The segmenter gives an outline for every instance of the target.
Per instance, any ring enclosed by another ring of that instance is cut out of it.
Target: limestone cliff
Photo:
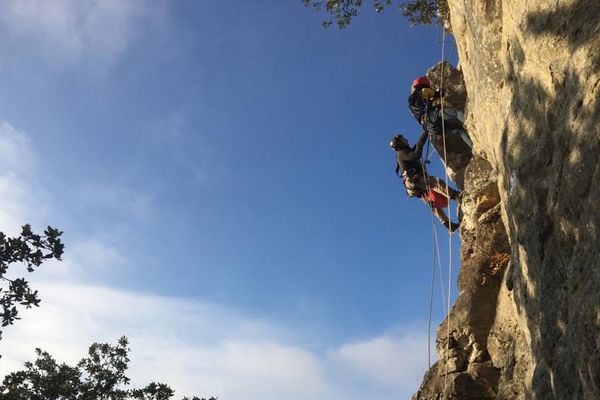
[[[416,399],[600,399],[600,0],[448,0],[465,85],[467,94],[466,125],[473,143],[473,157],[464,171],[464,183],[461,267],[458,279],[460,294],[450,314],[450,336],[445,320],[438,329],[437,349],[441,359],[426,374]]]

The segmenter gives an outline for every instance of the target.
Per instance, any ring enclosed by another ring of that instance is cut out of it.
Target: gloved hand
[[[427,87],[421,89],[421,97],[425,100],[429,100],[435,97],[436,92],[431,88]]]

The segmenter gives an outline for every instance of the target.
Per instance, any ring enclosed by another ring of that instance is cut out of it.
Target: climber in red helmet
[[[390,146],[396,153],[397,162],[396,167],[396,172],[402,179],[406,189],[407,193],[410,197],[419,197],[426,203],[431,206],[434,214],[451,233],[459,228],[459,223],[451,222],[443,209],[448,206],[448,199],[458,201],[461,193],[451,188],[447,184],[437,177],[429,176],[424,169],[421,162],[421,158],[423,147],[428,137],[428,133],[424,131],[416,145],[411,148],[406,137],[400,134],[395,135],[390,142]]]
[[[444,109],[443,115],[440,105],[440,100],[444,95],[443,91],[433,89],[430,80],[427,76],[422,76],[417,78],[413,81],[411,93],[408,98],[408,103],[409,109],[414,117],[426,131],[433,135],[441,135],[444,131],[441,124],[443,124],[447,134],[456,129],[461,138],[472,148],[472,144],[470,139],[464,128],[463,123],[459,114],[463,114],[456,109],[448,107]]]
[[[409,109],[417,121],[422,125],[425,123],[425,117],[427,113],[432,107],[432,101],[433,99],[442,97],[442,93],[431,88],[431,82],[427,76],[416,77],[412,83],[412,88],[411,93],[408,98]]]

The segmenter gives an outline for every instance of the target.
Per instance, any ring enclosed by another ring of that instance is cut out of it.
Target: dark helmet
[[[390,147],[395,150],[397,151],[401,148],[406,147],[408,146],[408,142],[406,138],[402,135],[401,134],[397,134],[391,139],[390,143]]]
[[[423,86],[430,87],[431,85],[431,83],[428,77],[426,76],[422,76],[415,79],[412,84],[412,88],[413,90],[418,86]]]

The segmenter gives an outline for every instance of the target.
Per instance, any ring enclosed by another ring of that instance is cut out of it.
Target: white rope
[[[431,280],[429,302],[429,313],[427,333],[428,349],[428,368],[431,368],[431,329],[432,317],[433,297],[434,283],[435,279],[436,263],[436,251],[437,241],[434,217],[432,210],[431,214],[432,222],[432,228],[433,256],[433,260]]]
[[[442,304],[445,311],[445,298],[443,276],[441,275],[440,254],[434,215],[432,207],[431,210],[432,241],[433,249],[432,271],[429,295],[429,310],[428,315],[427,338],[428,369],[431,369],[431,331],[433,307],[433,296],[435,281],[435,276],[436,266],[440,273],[440,285],[442,292]],[[423,175],[427,188],[428,193],[429,191],[429,186],[426,178],[425,165],[431,154],[429,150],[425,158],[426,161],[423,164]],[[436,42],[439,42],[439,26],[436,26]],[[431,135],[428,133],[428,140],[431,141]]]
[[[448,259],[448,291],[447,314],[447,354],[449,353],[450,347],[450,340],[451,320],[450,316],[451,306],[452,271],[452,240],[453,232],[448,228],[448,250],[449,254]],[[450,199],[450,191],[447,162],[446,136],[444,118],[444,104],[443,97],[440,95],[440,107],[442,126],[442,131],[444,154],[443,153],[444,160],[446,189],[448,199]],[[444,72],[445,50],[446,33],[444,28],[443,32],[442,47],[442,54],[440,86],[440,91],[443,92],[444,84]],[[447,357],[446,364],[446,372],[444,382],[444,387],[446,387],[449,368],[449,361]],[[448,217],[449,227],[450,229],[451,217],[451,202],[448,200]]]
[[[439,247],[439,242],[433,212],[431,213],[432,225],[433,249],[433,260],[429,304],[429,313],[427,334],[428,342],[428,365],[431,369],[431,330],[433,307],[433,295],[435,283],[435,276],[436,268],[439,274],[442,304],[442,313],[446,311],[446,299],[444,285],[444,278],[442,274],[440,250]]]
[[[439,247],[439,241],[437,233],[437,228],[434,233],[436,246],[437,256],[438,264],[437,262],[437,267],[440,278],[440,285],[442,297],[442,312],[445,312],[446,308],[446,298],[444,286],[444,278],[442,274],[441,261],[441,259]]]
[[[441,268],[441,261],[438,238],[432,208],[432,224],[434,247],[434,252],[430,293],[428,329],[428,364],[431,369],[431,329],[433,298],[433,293],[436,259],[440,277],[440,284],[442,295],[442,305],[447,314],[447,353],[449,353],[450,347],[450,340],[451,320],[450,316],[451,308],[452,274],[452,241],[453,233],[451,230],[451,202],[448,200],[448,293],[447,298],[444,292],[444,287],[443,276]],[[443,97],[440,95],[440,107],[442,126],[443,149],[444,149],[443,155],[445,175],[446,191],[446,196],[450,201],[450,189],[448,172],[447,167],[447,154],[446,137],[444,115],[444,104]],[[444,69],[445,53],[446,31],[443,27],[442,32],[441,76],[440,79],[440,91],[443,91],[444,85]],[[446,361],[446,371],[444,381],[444,388],[447,388],[447,380],[449,372],[449,358]],[[426,179],[427,191],[429,192],[429,186]],[[439,38],[439,25],[436,34]],[[426,173],[424,169],[423,174],[425,179]]]
[[[440,249],[439,246],[439,241],[434,216],[433,207],[430,208],[431,213],[433,244],[433,257],[432,274],[430,288],[429,306],[428,327],[427,333],[428,343],[428,365],[431,369],[431,329],[433,306],[433,290],[435,283],[435,272],[436,266],[439,273],[440,279],[440,284],[442,303],[442,314],[446,309],[446,305],[450,300],[446,298],[444,287],[444,278],[442,273]],[[422,163],[422,174],[426,189],[426,193],[432,191],[427,178],[426,162],[429,158],[429,153],[427,157]],[[430,133],[428,140],[431,141]]]

